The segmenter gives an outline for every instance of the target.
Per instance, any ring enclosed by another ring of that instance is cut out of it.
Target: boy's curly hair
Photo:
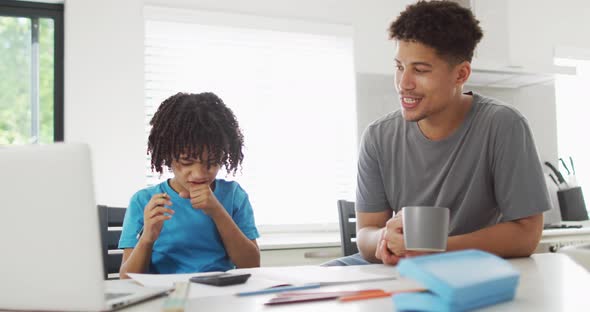
[[[219,97],[212,93],[191,94],[187,93],[178,93],[164,100],[149,123],[152,127],[149,135],[147,152],[151,155],[151,168],[162,175],[164,165],[170,168],[173,160],[179,161],[181,154],[189,153],[189,156],[207,162],[208,166],[217,165],[224,166],[228,173],[235,174],[243,159],[242,149],[243,145],[243,136],[235,116]],[[208,159],[201,159],[205,148],[208,154]]]
[[[478,21],[469,9],[462,7],[455,2],[445,1],[420,1],[408,6],[389,27],[389,38],[404,41],[415,41],[434,48],[441,57],[451,64],[458,64],[464,61],[471,62],[476,45],[483,38],[483,33]]]

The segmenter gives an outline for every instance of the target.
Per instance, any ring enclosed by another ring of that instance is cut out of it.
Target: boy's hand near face
[[[165,205],[170,206],[172,205],[169,195],[165,193],[158,194],[154,194],[144,209],[144,227],[140,239],[146,242],[153,244],[158,238],[165,220],[169,220],[174,212],[173,210],[165,207]],[[168,215],[164,214],[168,212]]]
[[[188,192],[182,191],[179,195],[184,198],[190,199],[192,207],[196,209],[200,209],[209,216],[214,217],[220,212],[222,212],[224,209],[220,202],[217,199],[211,189],[210,184],[199,184],[190,188]]]

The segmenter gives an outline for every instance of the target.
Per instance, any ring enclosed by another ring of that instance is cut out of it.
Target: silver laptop
[[[99,311],[117,308],[163,294],[167,290],[135,287],[132,293],[109,293],[105,284],[118,284],[103,281],[103,267],[98,212],[94,197],[92,170],[89,147],[83,144],[60,143],[60,144],[25,146],[0,146],[0,190],[1,194],[0,233],[0,309],[23,310],[76,310]]]

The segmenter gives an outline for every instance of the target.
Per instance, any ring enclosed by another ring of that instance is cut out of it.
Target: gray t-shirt
[[[538,214],[550,209],[550,202],[539,158],[527,120],[518,111],[495,100],[473,93],[473,104],[461,126],[447,138],[439,141],[429,140],[423,135],[416,122],[405,121],[399,110],[389,114],[370,124],[364,133],[361,144],[358,167],[356,209],[361,212],[376,212],[392,209],[396,212],[405,206],[423,205],[449,207],[451,213],[449,235],[469,233],[491,225]]]

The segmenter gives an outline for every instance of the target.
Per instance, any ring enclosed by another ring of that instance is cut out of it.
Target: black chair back
[[[342,251],[344,256],[348,256],[353,254],[358,253],[358,248],[356,242],[356,219],[355,206],[354,202],[343,200],[338,200],[337,205],[338,205],[339,219]]]
[[[103,263],[105,275],[105,279],[117,279],[119,271],[122,262],[123,250],[118,249],[118,245],[126,209],[117,207],[111,207],[103,205],[98,205],[100,224],[102,244]]]

